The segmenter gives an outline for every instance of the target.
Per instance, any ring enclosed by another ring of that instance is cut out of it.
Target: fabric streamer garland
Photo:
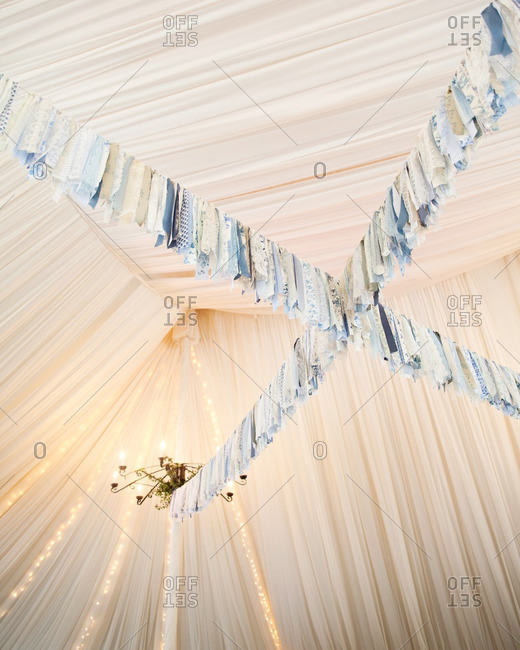
[[[336,286],[331,275],[308,263],[208,202],[123,151],[117,143],[111,143],[61,112],[47,100],[22,90],[16,82],[2,75],[0,79],[0,141],[0,150],[6,149],[28,169],[30,177],[44,164],[55,189],[55,199],[64,193],[81,205],[95,207],[104,200],[107,218],[121,222],[135,222],[157,236],[157,245],[164,243],[168,248],[183,256],[185,263],[196,264],[196,278],[229,279],[240,284],[243,292],[255,291],[256,299],[271,303],[276,310],[281,303],[289,318],[299,317],[305,324],[325,330],[332,330],[338,339],[347,339],[348,333]]]
[[[392,279],[396,262],[402,274],[410,263],[412,250],[423,240],[427,229],[435,224],[440,210],[448,198],[455,195],[453,180],[456,174],[468,168],[471,158],[482,135],[498,129],[498,122],[509,107],[519,104],[520,72],[520,36],[519,7],[511,0],[502,0],[492,4],[483,12],[484,24],[480,34],[482,45],[466,49],[465,56],[431,118],[420,132],[415,145],[387,193],[384,203],[374,214],[367,232],[353,254],[348,260],[340,277],[340,294],[345,301],[349,312],[362,311],[374,305],[374,296]]]
[[[310,326],[266,391],[275,407],[260,400],[250,414],[252,437],[251,457],[258,455],[283,423],[281,418],[314,391],[337,353],[345,349],[348,341],[368,343],[394,367],[398,360],[411,377],[429,374],[438,386],[450,384],[476,398],[487,401],[518,418],[518,375],[458,346],[423,327],[393,313],[378,303],[381,288],[393,277],[396,261],[402,273],[411,262],[412,250],[422,239],[448,197],[454,194],[453,176],[467,167],[479,137],[497,129],[497,122],[509,107],[518,103],[520,34],[518,7],[512,0],[499,0],[485,9],[480,47],[469,48],[450,85],[389,190],[384,203],[374,215],[370,227],[337,280],[295,256],[121,150],[119,146],[80,126],[43,99],[21,91],[15,82],[4,77],[0,78],[0,131],[7,134],[0,143],[33,172],[37,162],[46,164],[58,194],[65,192],[79,203],[95,207],[100,200],[105,201],[109,218],[136,222],[157,234],[158,240],[185,257],[185,262],[197,264],[197,277],[230,277],[241,284],[243,291],[255,290],[257,300],[270,301],[275,309],[281,303],[289,317],[298,317]],[[185,485],[172,502],[172,514],[180,517],[203,508],[222,487],[220,477],[235,478],[247,457],[247,445],[238,451],[228,440],[210,469]],[[294,371],[304,359],[311,370],[305,381]],[[424,350],[410,345],[418,342],[413,332],[421,332]]]
[[[473,143],[486,130],[495,130],[499,119],[508,106],[518,104],[520,35],[518,6],[506,0],[489,6],[482,15],[490,31],[482,30],[482,44],[479,51],[469,49],[437,111],[419,137],[415,155],[413,150],[403,166],[403,170],[388,192],[385,204],[376,214],[367,234],[347,263],[339,281],[343,288],[339,295],[347,297],[350,338],[359,346],[365,344],[390,363],[391,369],[413,377],[428,376],[436,387],[451,385],[475,401],[487,401],[510,416],[519,417],[520,375],[458,345],[453,341],[403,316],[398,317],[389,309],[378,304],[379,290],[393,275],[392,251],[402,270],[411,260],[411,251],[418,241],[418,220],[425,229],[453,189],[449,181],[456,171],[466,168]],[[173,494],[170,510],[172,517],[181,519],[205,507],[224,488],[226,481],[234,479],[248,468],[247,448],[251,445],[250,459],[256,457],[294,412],[298,401],[303,401],[314,392],[337,353],[346,349],[347,342],[327,340],[327,333],[307,330],[268,388],[268,399],[279,405],[277,422],[258,420],[257,413],[266,403],[263,395],[225,444],[195,478]],[[288,368],[300,367],[293,357],[301,342],[299,358],[314,359],[313,350],[318,349],[318,337],[322,340],[318,366],[310,364],[314,371],[303,385],[309,389],[293,393],[294,400],[287,402],[286,392],[281,391]],[[414,189],[424,189],[422,206],[412,199]],[[432,154],[426,174],[419,164],[423,157],[428,160],[428,150]],[[440,115],[443,126],[439,132],[435,115]],[[509,46],[505,34],[514,45],[513,51]],[[410,215],[415,215],[414,227],[410,221]],[[489,15],[495,16],[490,26]],[[381,244],[391,243],[385,250]],[[498,23],[496,13],[503,18]]]
[[[225,487],[227,482],[248,471],[250,460],[258,456],[273,440],[276,433],[285,426],[300,404],[317,391],[320,382],[337,355],[347,350],[347,342],[335,340],[329,333],[313,329],[307,329],[260,398],[225,443],[195,477],[173,493],[170,508],[171,516],[180,520],[205,508]],[[454,341],[405,316],[396,314],[389,308],[380,305],[362,315],[363,333],[360,344],[369,348],[373,354],[388,362],[393,373],[399,371],[415,380],[422,377],[428,378],[435,388],[450,386],[476,402],[487,402],[508,415],[520,419],[520,374],[459,345]]]
[[[367,232],[347,262],[340,277],[339,294],[331,276],[263,236],[124,151],[120,146],[91,131],[60,111],[47,100],[22,90],[17,83],[3,76],[0,80],[0,131],[8,135],[0,140],[0,150],[5,148],[32,172],[36,163],[45,163],[58,194],[66,193],[83,206],[105,202],[107,219],[136,223],[157,235],[157,242],[184,256],[184,262],[196,265],[196,278],[230,278],[242,287],[243,292],[255,291],[256,299],[271,303],[275,310],[281,304],[288,317],[298,317],[309,326],[332,331],[339,340],[346,340],[349,334],[348,322],[355,313],[373,306],[375,293],[380,291],[393,276],[396,263],[402,274],[411,262],[411,252],[424,238],[426,231],[436,224],[439,212],[448,197],[454,195],[453,178],[460,171],[467,169],[479,138],[498,128],[498,121],[510,106],[518,103],[520,30],[518,26],[518,9],[512,0],[501,0],[485,9],[480,45],[469,49],[433,114],[419,134],[415,145],[387,193],[384,203],[374,214]]]

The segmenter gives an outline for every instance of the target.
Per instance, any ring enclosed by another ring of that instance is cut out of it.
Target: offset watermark
[[[30,168],[29,174],[36,180],[44,180],[47,176],[47,168],[46,164],[42,161],[36,161]]]
[[[165,31],[165,40],[162,47],[195,47],[198,43],[198,35],[194,28],[198,23],[198,15],[192,14],[187,15],[175,15],[177,16],[167,15],[163,17],[163,27]]]
[[[166,312],[166,322],[163,324],[170,327],[175,326],[192,326],[197,325],[198,319],[197,312],[191,309],[196,302],[196,296],[190,295],[188,296],[180,295],[175,297],[170,296],[166,296],[163,301]],[[172,321],[172,312],[175,319],[177,320]]]
[[[481,35],[480,31],[481,19],[481,15],[465,16],[457,16],[453,15],[448,17],[448,27],[451,31],[448,46],[460,46],[464,47],[477,46],[481,45]]]
[[[327,444],[323,441],[316,441],[313,446],[313,454],[314,458],[318,460],[322,460],[326,458],[327,454]]]
[[[34,457],[39,460],[43,459],[46,457],[47,449],[46,444],[43,442],[39,441],[34,444]]]
[[[449,601],[446,607],[453,608],[466,608],[470,607],[477,608],[482,605],[482,599],[479,589],[482,583],[482,578],[479,576],[450,576],[447,581],[447,587],[449,591]]]
[[[470,327],[468,326],[479,327],[482,323],[482,314],[478,309],[482,302],[482,295],[468,295],[459,296],[455,295],[448,296],[447,301],[447,306],[450,311],[447,326],[450,327]]]
[[[315,178],[320,180],[326,177],[327,173],[326,164],[323,162],[319,161],[314,164],[314,168],[313,173]]]
[[[198,593],[196,590],[198,586],[198,576],[165,576],[163,580],[163,587],[165,591],[165,601],[162,607],[172,607],[183,608],[188,607],[192,608],[198,606]]]

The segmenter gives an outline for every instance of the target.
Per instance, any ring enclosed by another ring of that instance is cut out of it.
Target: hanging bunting
[[[436,223],[439,211],[453,191],[453,176],[468,167],[479,137],[498,129],[498,121],[510,106],[520,103],[520,31],[519,6],[512,0],[493,2],[483,13],[481,45],[468,49],[451,82],[394,181],[368,229],[337,280],[309,264],[120,149],[118,145],[79,125],[44,99],[20,89],[17,83],[4,76],[0,77],[0,149],[6,149],[34,174],[39,165],[45,164],[58,195],[65,193],[84,206],[105,203],[107,220],[134,221],[157,235],[157,242],[184,256],[185,263],[196,264],[196,278],[229,278],[239,283],[243,291],[254,291],[257,299],[272,303],[275,310],[281,303],[288,317],[298,317],[309,326],[267,390],[270,400],[261,398],[243,422],[240,437],[236,431],[219,453],[225,460],[213,461],[173,496],[172,515],[181,517],[204,508],[217,486],[244,471],[243,465],[262,451],[298,403],[314,393],[335,356],[351,342],[365,344],[368,340],[373,351],[414,378],[428,374],[437,387],[450,385],[478,400],[484,400],[518,418],[518,375],[401,316],[378,303],[381,290],[393,277],[396,263],[402,274],[411,262],[413,248],[423,240],[427,230]],[[250,457],[241,442],[243,435],[251,436]],[[275,394],[281,385],[284,395]]]
[[[191,480],[173,493],[169,511],[173,518],[180,520],[205,508],[225,487],[226,483],[247,472],[251,460],[257,457],[275,438],[275,434],[286,426],[300,405],[316,392],[326,373],[337,355],[347,350],[347,342],[336,340],[330,333],[308,328],[296,342],[291,353],[259,399],[227,441],[200,471],[197,481]],[[520,419],[520,374],[458,344],[454,341],[403,315],[397,315],[389,308],[379,304],[377,309],[370,310],[360,316],[361,328],[357,347],[366,347],[376,356],[387,362],[392,372],[399,372],[414,380],[425,377],[435,388],[452,389],[476,402],[487,402],[507,415]]]
[[[421,131],[413,148],[387,193],[384,203],[374,214],[367,232],[347,262],[340,277],[339,293],[331,293],[331,276],[303,260],[149,166],[61,112],[47,100],[25,91],[5,76],[0,77],[0,133],[0,149],[6,149],[33,173],[36,163],[45,164],[58,195],[65,193],[83,206],[105,203],[106,219],[136,223],[157,236],[157,245],[163,244],[184,258],[185,263],[196,264],[196,278],[230,279],[241,287],[243,292],[254,292],[256,301],[270,302],[275,310],[281,304],[287,316],[300,318],[304,324],[334,333],[340,341],[349,338],[344,316],[373,307],[374,297],[392,278],[397,264],[402,274],[411,262],[412,251],[424,238],[426,231],[436,224],[439,212],[448,197],[454,195],[453,178],[459,172],[467,169],[479,138],[498,129],[498,122],[509,107],[519,103],[520,78],[518,8],[512,0],[502,0],[486,8],[481,33],[481,45],[469,48],[433,114]]]

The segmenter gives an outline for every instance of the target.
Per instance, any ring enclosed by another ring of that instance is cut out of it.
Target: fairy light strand
[[[263,610],[264,616],[275,648],[281,650],[283,647],[280,640],[275,620],[263,578],[256,555],[253,550],[254,546],[251,541],[249,534],[243,526],[245,518],[234,498],[231,504],[233,513],[236,521],[240,529],[240,537],[246,560],[249,566],[260,604]],[[213,399],[208,395],[207,382],[201,380],[204,406],[211,419],[217,451],[222,438],[214,405]],[[195,375],[200,376],[201,367],[202,365],[198,359],[193,344],[190,348],[190,358],[195,370]]]
[[[16,601],[27,588],[37,575],[43,564],[47,562],[53,553],[63,540],[65,534],[77,517],[77,513],[83,506],[83,499],[81,496],[77,503],[69,510],[68,519],[60,524],[51,537],[45,544],[43,548],[24,575],[18,584],[13,590],[10,595],[8,605],[0,613],[0,620],[11,611]]]

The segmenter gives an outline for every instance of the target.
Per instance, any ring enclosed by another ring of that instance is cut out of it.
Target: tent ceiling
[[[197,47],[164,47],[163,16],[188,14],[185,5],[157,2],[98,3],[94,13],[87,2],[48,3],[10,2],[1,9],[2,70],[32,90],[50,98],[61,108],[106,136],[120,143],[130,152],[250,224],[289,249],[335,275],[368,226],[368,217],[348,198],[347,193],[369,214],[379,206],[387,188],[463,54],[463,46],[447,46],[451,39],[460,43],[462,28],[450,29],[447,18],[479,15],[481,2],[462,2],[454,9],[451,2],[327,2],[318,5],[308,2],[204,2],[189,6],[189,14],[197,16]],[[520,246],[516,212],[518,193],[514,160],[520,138],[520,111],[510,111],[500,133],[485,140],[473,169],[457,179],[458,198],[448,204],[440,232],[433,234],[417,253],[417,262],[405,279],[396,281],[386,294],[390,295],[432,283],[506,255]],[[194,267],[183,266],[181,257],[153,247],[154,240],[135,225],[102,226],[138,265],[123,256],[131,269],[162,294],[197,295],[197,307],[265,311],[265,306],[254,307],[252,297],[229,291],[229,285],[193,281]],[[314,163],[325,162],[328,176],[320,180],[314,177]],[[50,202],[39,208],[51,213],[56,207]],[[94,218],[102,221],[102,209]]]
[[[122,449],[134,467],[154,461],[162,439],[180,460],[206,461],[225,441],[287,354],[301,326],[285,319],[210,312],[199,314],[200,342],[192,347],[168,336],[162,301],[138,280],[161,294],[197,295],[197,306],[245,312],[264,311],[236,291],[192,281],[192,270],[133,227],[85,223],[66,199],[56,206],[46,182],[25,182],[25,172],[4,154],[0,158],[3,200],[15,195],[0,211],[0,517],[0,645],[4,648],[162,648],[163,632],[171,648],[274,647],[262,601],[264,588],[284,648],[473,647],[512,648],[519,631],[520,454],[517,421],[451,392],[433,391],[426,380],[413,384],[364,353],[352,351],[334,366],[323,388],[251,468],[247,486],[238,491],[235,510],[218,498],[205,512],[171,530],[166,513],[134,506],[133,494],[112,495],[108,489]],[[347,198],[347,191],[368,213],[375,209],[463,54],[462,47],[449,47],[448,16],[479,14],[483,2],[382,2],[219,1],[185,5],[163,1],[19,0],[0,3],[1,70],[81,120],[91,118],[90,126],[256,228],[268,221],[262,232],[335,274],[368,226],[368,218]],[[504,117],[502,131],[482,143],[475,167],[457,180],[458,198],[449,202],[440,228],[417,252],[418,266],[388,289],[397,307],[477,351],[517,368],[520,294],[517,284],[519,257],[494,281],[506,262],[502,257],[519,248],[517,160],[520,107]],[[483,327],[450,329],[444,299],[451,294],[482,294]],[[482,576],[484,605],[480,610],[447,609],[449,576]],[[164,576],[185,574],[199,577],[199,606],[165,611]],[[163,16],[188,13],[198,15],[198,47],[164,48]],[[289,134],[290,138],[212,62],[216,61]],[[311,453],[317,439],[328,443],[328,457],[320,462]],[[329,174],[320,181],[312,176],[315,162],[325,161]],[[48,446],[46,459],[36,459],[33,446],[40,440]]]

